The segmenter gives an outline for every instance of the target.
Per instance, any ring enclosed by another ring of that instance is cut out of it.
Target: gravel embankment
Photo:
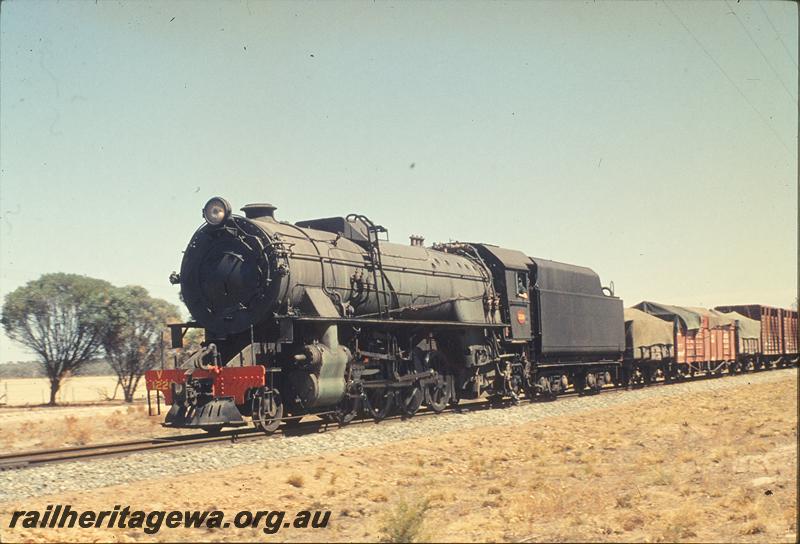
[[[0,473],[0,502],[62,492],[84,490],[142,480],[162,478],[198,472],[205,473],[234,466],[373,446],[413,438],[432,436],[485,426],[513,425],[546,418],[612,407],[645,399],[675,397],[686,394],[740,387],[750,383],[767,383],[794,378],[798,374],[794,368],[627,391],[613,391],[594,396],[562,398],[554,402],[532,403],[513,407],[421,417],[403,421],[395,419],[377,424],[359,424],[326,432],[292,437],[279,436],[266,439],[157,452],[144,452],[121,457],[81,462],[73,462],[9,471]]]

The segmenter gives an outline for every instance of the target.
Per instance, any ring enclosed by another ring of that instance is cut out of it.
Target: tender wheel
[[[367,411],[375,421],[380,421],[384,419],[390,414],[394,404],[394,393],[388,389],[370,388],[366,390],[366,407]]]
[[[526,398],[532,401],[538,396],[537,390],[534,378],[530,376],[527,376],[523,383],[523,390]]]
[[[447,383],[433,383],[426,386],[425,391],[425,402],[426,406],[436,413],[441,413],[447,406],[450,401]]]
[[[401,390],[400,397],[400,408],[403,414],[408,417],[412,417],[419,409],[424,399],[424,393],[417,385]]]
[[[585,389],[587,385],[586,375],[582,374],[576,374],[573,378],[573,385],[575,392],[581,395],[585,393]]]
[[[283,410],[283,403],[280,394],[276,389],[271,391],[264,391],[253,399],[253,421],[255,428],[260,430],[267,434],[272,434],[278,429],[282,422]]]

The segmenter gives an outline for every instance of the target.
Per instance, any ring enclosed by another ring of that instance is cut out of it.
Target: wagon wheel
[[[424,396],[426,406],[436,413],[441,413],[447,406],[450,401],[449,388],[447,383],[443,380],[428,384],[425,388],[425,392]]]
[[[253,398],[253,421],[255,428],[260,430],[267,434],[272,434],[278,429],[282,421],[283,411],[283,403],[280,394],[276,389],[271,391],[264,391],[259,395]]]
[[[424,399],[424,392],[417,386],[415,385],[408,388],[401,389],[399,402],[402,413],[408,417],[412,417],[419,409]]]
[[[387,388],[383,389],[375,388],[366,389],[366,400],[365,405],[367,411],[375,421],[380,421],[384,419],[390,414],[393,407],[395,397],[394,393]]]

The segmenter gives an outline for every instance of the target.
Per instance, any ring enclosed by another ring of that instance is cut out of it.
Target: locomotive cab
[[[531,259],[520,251],[506,249],[487,244],[474,244],[492,271],[496,290],[501,296],[503,321],[509,324],[509,328],[507,336],[508,341],[518,343],[530,341],[532,337],[531,318],[531,312],[530,271]]]

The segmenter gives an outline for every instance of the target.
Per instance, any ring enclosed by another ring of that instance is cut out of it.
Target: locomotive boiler
[[[387,230],[361,214],[288,223],[276,220],[274,205],[248,204],[235,216],[228,201],[215,196],[203,207],[204,224],[197,230],[186,248],[180,270],[169,279],[180,286],[181,296],[194,321],[171,326],[175,348],[188,328],[204,328],[206,341],[178,368],[147,372],[148,389],[161,391],[170,407],[166,425],[213,429],[246,424],[245,417],[267,433],[311,413],[346,424],[362,410],[377,420],[396,410],[410,417],[424,404],[438,412],[462,398],[518,399],[522,395],[552,395],[569,387],[593,389],[609,382],[624,350],[622,304],[590,269],[528,257],[523,253],[485,244],[455,242],[424,247],[422,237],[412,237],[410,245],[389,243]]]

